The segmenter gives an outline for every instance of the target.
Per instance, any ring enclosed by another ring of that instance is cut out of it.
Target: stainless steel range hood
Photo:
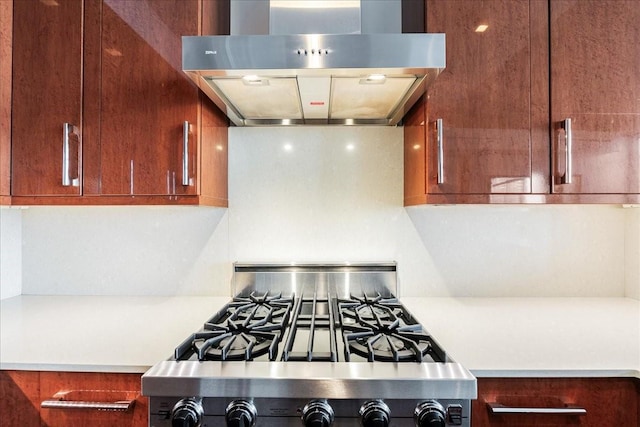
[[[396,125],[445,66],[445,34],[402,33],[402,0],[231,0],[231,36],[183,36],[183,70],[216,104],[236,126],[292,125],[311,124],[373,125]]]

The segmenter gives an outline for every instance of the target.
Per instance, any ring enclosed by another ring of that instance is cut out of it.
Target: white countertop
[[[616,376],[640,378],[640,301],[628,298],[403,298],[403,303],[451,356],[478,377],[547,377]]]
[[[20,296],[0,301],[0,369],[80,371],[93,372],[144,372],[152,365],[171,356],[175,347],[196,330],[229,300],[229,298],[203,297],[121,297],[99,296]]]
[[[631,376],[640,378],[640,301],[626,298],[404,298],[401,300],[450,355],[477,376]],[[20,296],[0,301],[0,369],[125,372],[145,372],[151,365],[170,357],[175,347],[197,329],[230,299],[225,297],[115,297],[93,296]]]

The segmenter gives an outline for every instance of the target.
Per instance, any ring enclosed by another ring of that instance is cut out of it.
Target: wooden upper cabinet
[[[553,192],[564,194],[640,194],[640,63],[640,3],[636,0],[554,0],[550,2],[551,84],[552,160]],[[567,151],[567,133],[563,124],[566,118],[571,120],[571,150]]]
[[[17,196],[27,195],[60,196],[80,195],[82,191],[82,114],[81,110],[82,96],[83,0],[67,0],[56,2],[34,1],[13,1],[13,59],[11,149],[12,161],[11,194]]]
[[[6,204],[10,204],[11,158],[11,93],[12,57],[11,50],[13,33],[12,29],[13,25],[13,3],[8,1],[0,2],[0,119],[0,205]]]
[[[428,91],[426,118],[426,167],[427,173],[426,192],[433,195],[516,194],[533,192],[534,159],[532,136],[532,41],[530,21],[530,5],[528,1],[498,0],[486,2],[470,1],[426,0],[426,32],[446,33],[447,66]],[[439,118],[442,128],[437,131]]]
[[[219,110],[203,97],[197,88],[182,71],[182,36],[225,31],[228,2],[221,0],[60,0],[54,1],[14,1],[13,58],[11,152],[11,203],[22,204],[199,204],[227,206],[227,121]],[[3,60],[1,97],[6,98],[5,79],[11,82],[11,72],[5,72]],[[10,132],[2,128],[2,138]]]
[[[85,101],[100,103],[99,128],[100,135],[98,188],[91,189],[102,195],[197,195],[199,166],[197,161],[198,115],[199,94],[197,89],[182,71],[181,35],[198,35],[199,0],[162,1],[152,0],[104,0],[102,6],[100,46],[88,46],[89,50],[99,51],[100,73],[86,77],[89,86],[100,85],[100,99]]]

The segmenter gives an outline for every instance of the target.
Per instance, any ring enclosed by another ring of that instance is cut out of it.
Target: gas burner
[[[370,297],[365,294],[361,297],[350,295],[350,299],[344,300],[340,300],[338,304],[341,313],[344,317],[344,323],[349,324],[358,323],[362,321],[384,321],[393,322],[395,319],[405,317],[405,313],[401,304],[394,298],[383,298],[381,294],[377,293],[376,297]]]
[[[197,354],[200,361],[207,360],[251,360],[264,354],[269,354],[269,359],[274,360],[277,353],[277,347],[280,340],[280,333],[275,333],[254,331],[242,332],[238,331],[228,332],[222,331],[203,332],[201,337],[197,337],[192,341],[191,345]]]
[[[365,358],[370,362],[377,361],[389,361],[398,362],[409,361],[422,362],[426,361],[435,362],[444,362],[445,358],[444,354],[432,341],[430,336],[425,334],[409,332],[398,332],[394,333],[389,331],[377,332],[370,331],[366,332],[345,333],[344,338],[347,343],[345,350],[345,360],[350,361],[352,353]]]
[[[236,297],[226,307],[225,313],[221,316],[217,315],[205,323],[205,330],[209,324],[219,324],[227,318],[234,320],[242,320],[247,318],[258,319],[266,318],[273,319],[282,319],[287,323],[289,314],[293,306],[295,296],[289,297],[282,297],[280,293],[270,296],[268,292],[258,296],[254,291],[247,297]]]
[[[206,360],[252,360],[268,353],[269,360],[275,360],[278,352],[278,347],[283,335],[283,331],[288,327],[293,298],[282,298],[280,294],[271,297],[266,294],[259,296],[252,294],[247,298],[241,297],[235,299],[205,323],[202,331],[192,335],[175,349],[175,360],[187,360],[194,357],[201,361]]]
[[[351,297],[351,301],[343,301],[339,303],[340,317],[345,345],[345,358],[348,362],[353,354],[366,358],[369,362],[378,361],[409,361],[422,362],[428,359],[432,361],[444,361],[444,353],[439,349],[428,335],[424,334],[421,325],[414,320],[395,299],[385,299],[379,294],[372,299],[366,295],[362,297]]]

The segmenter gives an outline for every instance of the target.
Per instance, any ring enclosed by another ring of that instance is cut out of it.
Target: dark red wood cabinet
[[[14,2],[11,161],[11,188],[12,204],[205,204],[227,206],[227,122],[211,102],[207,101],[181,70],[181,36],[221,30],[217,16],[219,4],[211,0],[67,0],[54,2]]]
[[[524,427],[543,426],[553,427],[569,426],[594,427],[610,426],[623,427],[637,427],[640,423],[640,380],[636,378],[478,378],[478,399],[472,402],[472,427],[512,426]],[[542,409],[557,408],[561,409],[574,408],[584,409],[585,413],[581,415],[567,415],[523,413],[493,414],[489,406],[497,404],[509,408],[531,408]]]
[[[429,89],[421,105],[416,106],[405,119],[405,205],[432,203],[640,203],[640,74],[640,51],[636,45],[639,35],[640,2],[609,0],[497,0],[493,1],[455,0],[425,0],[426,32],[445,32],[447,39],[447,66]],[[571,140],[567,147],[566,119],[571,119]]]
[[[64,372],[42,371],[2,371],[0,373],[0,427],[41,427],[94,426],[110,427],[115,426],[144,427],[148,425],[148,399],[140,395],[141,385],[141,374]],[[98,410],[97,406],[116,403],[131,402],[130,409],[121,411],[107,410]],[[76,407],[55,407],[56,402],[69,403],[79,401],[92,404],[97,407],[93,409],[80,409]],[[47,408],[43,402],[55,402]]]
[[[82,104],[83,0],[69,0],[62,2],[45,2],[13,1],[13,53],[11,152],[11,195],[16,196],[30,195],[45,196],[69,196],[82,194],[82,164],[81,157]]]
[[[640,2],[633,0],[552,0],[550,5],[551,122],[552,126],[553,194],[640,194],[640,73],[640,50],[637,45],[640,38]],[[572,140],[567,151],[567,138],[566,119],[570,119],[570,136]]]
[[[10,205],[11,162],[11,99],[12,45],[13,23],[13,3],[5,1],[0,3],[0,116],[0,205]]]

